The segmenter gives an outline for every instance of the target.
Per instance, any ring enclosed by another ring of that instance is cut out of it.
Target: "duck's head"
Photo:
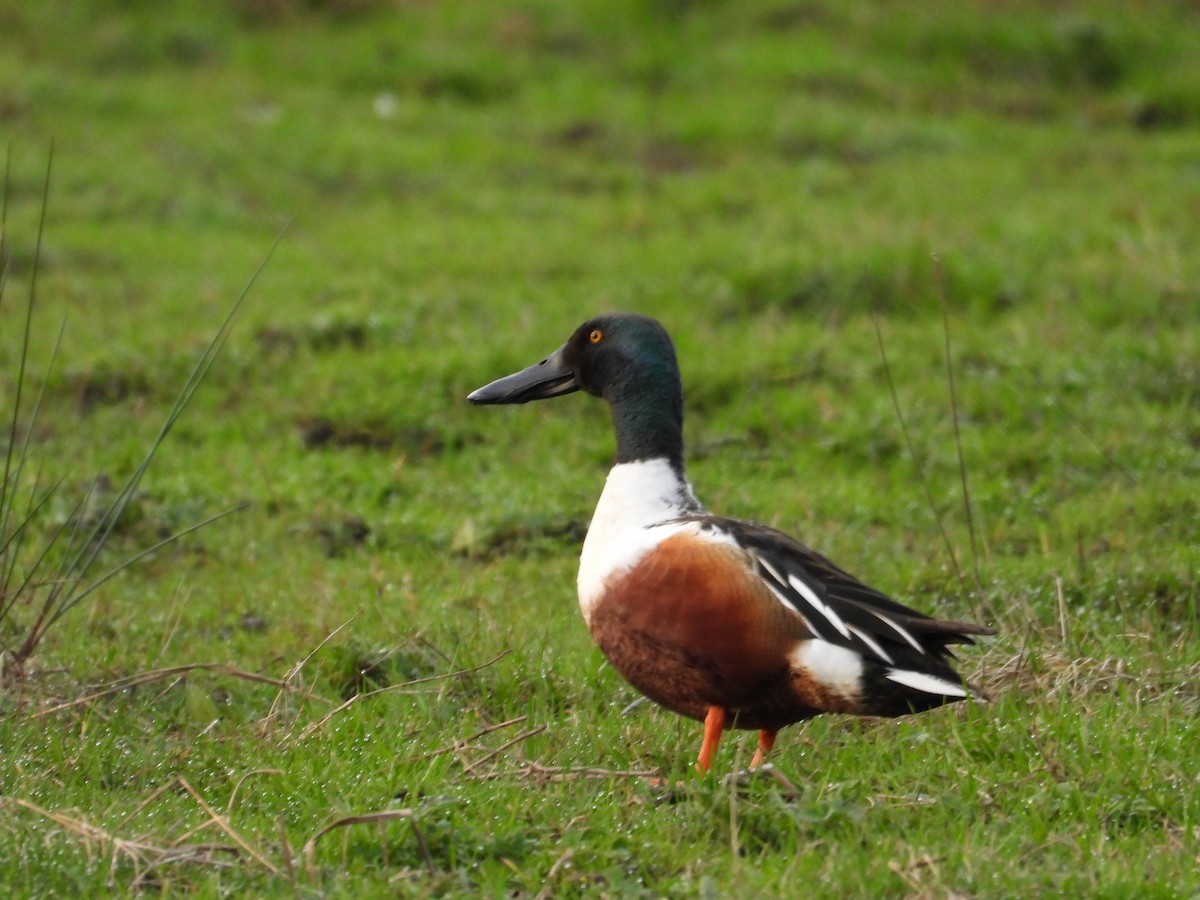
[[[472,392],[467,398],[475,404],[516,404],[557,396],[581,390],[610,401],[626,400],[662,381],[679,381],[674,347],[666,330],[655,319],[635,313],[615,313],[598,316],[580,325],[567,342],[541,361],[518,372],[492,382]]]
[[[606,400],[611,405],[618,443],[618,461],[652,458],[665,455],[677,460],[682,456],[682,389],[673,342],[663,326],[648,316],[630,313],[615,313],[598,316],[583,323],[561,347],[534,365],[483,386],[467,396],[475,404],[518,404],[562,395],[581,390]]]

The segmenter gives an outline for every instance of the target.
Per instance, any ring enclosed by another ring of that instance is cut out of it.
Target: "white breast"
[[[578,578],[579,602],[585,619],[590,620],[592,610],[602,594],[606,583],[613,575],[630,569],[649,551],[665,538],[685,530],[695,530],[699,527],[694,523],[672,521],[681,516],[705,512],[695,498],[690,485],[665,459],[618,464],[611,469],[591,522],[582,550]]]

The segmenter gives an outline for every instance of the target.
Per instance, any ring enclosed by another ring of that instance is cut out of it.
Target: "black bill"
[[[542,361],[525,369],[492,382],[472,392],[468,397],[469,402],[478,404],[518,404],[570,393],[580,389],[573,371],[563,363],[564,345]]]

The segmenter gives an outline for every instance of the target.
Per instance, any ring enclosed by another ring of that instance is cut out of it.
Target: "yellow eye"
[[[598,329],[593,329],[589,335],[589,341],[594,344],[598,343],[602,339],[603,335],[602,331]]]

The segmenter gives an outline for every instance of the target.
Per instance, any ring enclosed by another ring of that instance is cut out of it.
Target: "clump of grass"
[[[66,490],[66,477],[47,483],[33,443],[43,396],[41,387],[29,403],[29,353],[35,326],[39,271],[51,181],[53,150],[51,146],[42,190],[41,209],[23,314],[23,320],[0,490],[0,636],[0,682],[23,678],[28,664],[53,626],[95,593],[103,584],[142,559],[233,511],[227,510],[180,529],[135,552],[113,566],[100,561],[102,553],[127,509],[153,459],[210,369],[226,339],[236,313],[248,293],[262,265],[227,314],[191,370],[166,417],[135,470],[118,486],[110,485],[106,476],[95,474],[77,496],[66,499],[69,514],[56,523],[52,521],[53,500]],[[12,148],[6,153],[5,180],[0,206],[0,306],[3,310],[12,257],[7,230]],[[66,326],[62,321],[41,384],[48,382]]]

